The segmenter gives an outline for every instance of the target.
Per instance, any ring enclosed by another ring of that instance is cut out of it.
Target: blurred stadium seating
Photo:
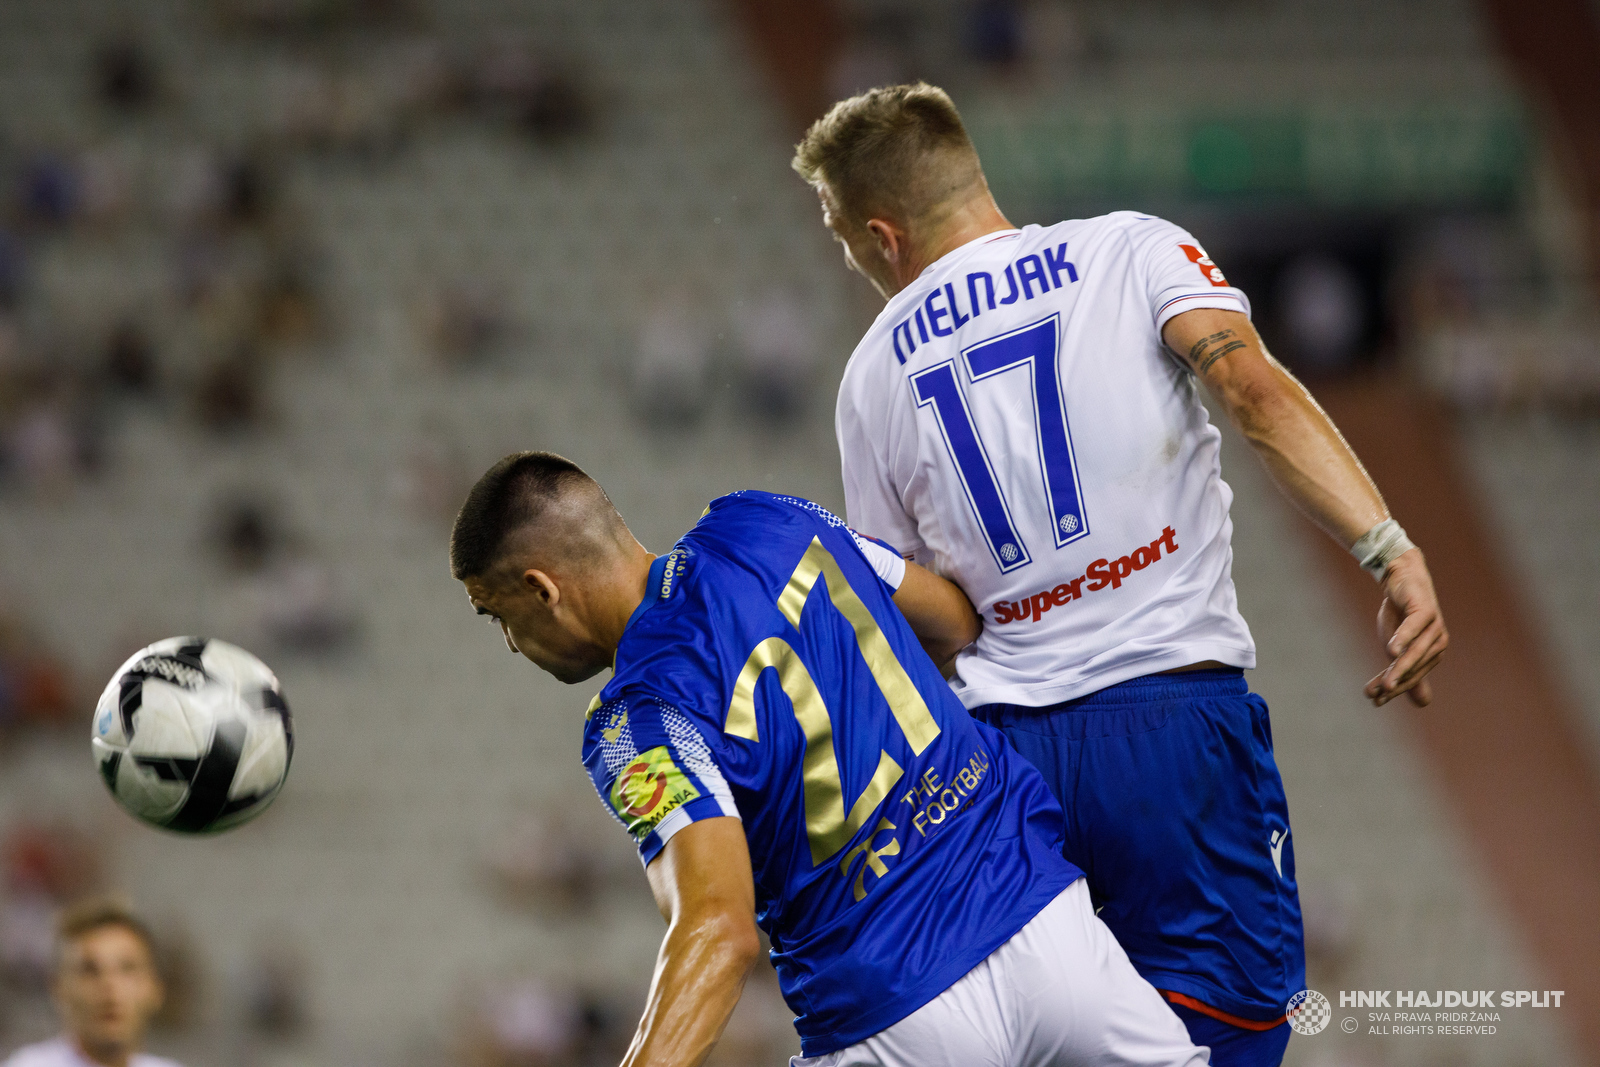
[[[95,883],[127,887],[167,933],[181,994],[159,1046],[203,1065],[601,1063],[627,1035],[659,942],[660,924],[626,840],[601,811],[576,759],[578,716],[593,688],[566,689],[507,656],[448,576],[448,519],[473,475],[506,450],[545,447],[573,456],[604,484],[647,547],[665,548],[716,494],[753,485],[842,505],[831,419],[836,375],[875,307],[822,231],[812,196],[786,168],[795,124],[733,5],[612,0],[14,0],[0,6],[0,613],[0,836],[11,842],[0,906],[0,1050],[49,1031],[38,975],[38,931],[51,901]],[[996,192],[1018,223],[1123,205],[1167,212],[1193,228],[1252,294],[1267,337],[1314,377],[1381,367],[1429,382],[1460,410],[1461,458],[1479,503],[1600,751],[1600,436],[1592,274],[1545,125],[1501,65],[1483,15],[1466,1],[1009,4],[841,3],[821,85],[921,75],[949,84],[993,161]],[[1372,651],[1338,608],[1302,527],[1231,438],[1224,468],[1236,492],[1236,580],[1261,648],[1254,684],[1271,702],[1297,842],[1314,988],[1532,989],[1549,983],[1396,706],[1375,713],[1359,699]],[[121,659],[149,640],[200,631],[249,646],[278,668],[297,719],[298,753],[286,793],[260,821],[217,840],[177,840],[146,831],[115,810],[92,773],[85,738],[93,694]],[[1504,1067],[1590,1063],[1562,1022],[1591,1006],[1511,1016],[1496,1039],[1377,1044],[1329,1033],[1291,1043],[1290,1064]],[[1327,278],[1326,262],[1355,286],[1360,327],[1332,357],[1294,352],[1291,278]],[[795,1042],[770,983],[757,979],[718,1063],[772,1063]],[[763,330],[808,338],[799,351],[761,343]],[[1550,337],[1571,339],[1554,371],[1540,362]],[[800,368],[773,395],[771,361]]]

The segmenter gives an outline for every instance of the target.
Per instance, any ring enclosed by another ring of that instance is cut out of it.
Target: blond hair
[[[797,146],[791,165],[802,178],[828,196],[834,211],[858,226],[875,217],[886,217],[903,224],[925,222],[941,214],[954,197],[984,183],[981,166],[955,105],[945,91],[924,82],[876,88],[835,104],[826,115],[814,123]]]
[[[148,926],[137,916],[128,902],[120,896],[97,896],[78,901],[66,907],[58,914],[55,925],[57,961],[61,959],[68,945],[90,933],[106,927],[120,927],[130,932],[143,943],[153,960],[155,955],[154,939]]]

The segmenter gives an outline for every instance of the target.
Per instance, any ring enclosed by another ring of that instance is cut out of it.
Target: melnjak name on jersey
[[[1100,558],[1089,564],[1084,574],[1073,580],[1064,582],[1019,601],[998,601],[992,607],[997,624],[1024,621],[1038,622],[1044,613],[1057,606],[1062,606],[1086,594],[1109,588],[1116,589],[1134,572],[1141,571],[1163,558],[1163,549],[1168,557],[1179,549],[1174,528],[1168,525],[1156,539],[1115,560]]]
[[[1005,267],[999,281],[988,270],[966,274],[964,293],[960,293],[953,282],[932,288],[916,306],[913,313],[894,326],[892,333],[893,348],[900,364],[905,364],[908,355],[916,351],[919,341],[926,345],[935,337],[948,337],[967,322],[982,315],[986,303],[988,310],[1034,298],[1080,280],[1075,265],[1066,259],[1067,242],[1063,242],[1054,250],[1045,247],[1040,254],[1026,254]],[[962,311],[961,295],[966,297],[966,313]]]

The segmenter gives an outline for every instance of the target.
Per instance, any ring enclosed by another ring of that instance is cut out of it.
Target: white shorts
[[[1192,1044],[1185,1027],[1158,992],[1135,971],[1119,943],[1092,910],[1085,881],[1081,877],[1050,903],[1019,932],[931,1002],[886,1029],[847,1048],[820,1056],[791,1058],[791,1067],[1118,1067],[1200,1067],[1209,1063],[1209,1049]]]

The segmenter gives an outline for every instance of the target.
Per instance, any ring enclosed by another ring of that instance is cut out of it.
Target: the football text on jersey
[[[1163,548],[1168,556],[1179,549],[1174,528],[1167,525],[1159,537],[1114,560],[1100,558],[1089,564],[1083,575],[1018,601],[1001,601],[993,604],[994,620],[999,624],[1021,621],[1039,621],[1045,612],[1079,598],[1087,592],[1096,592],[1109,587],[1117,590],[1126,578],[1163,558]]]
[[[972,796],[983,782],[991,764],[987,754],[980,750],[973,754],[965,765],[961,766],[948,782],[942,780],[936,770],[931,768],[923,774],[901,799],[914,810],[910,823],[923,837],[935,831],[950,817],[966,810],[970,805]]]

